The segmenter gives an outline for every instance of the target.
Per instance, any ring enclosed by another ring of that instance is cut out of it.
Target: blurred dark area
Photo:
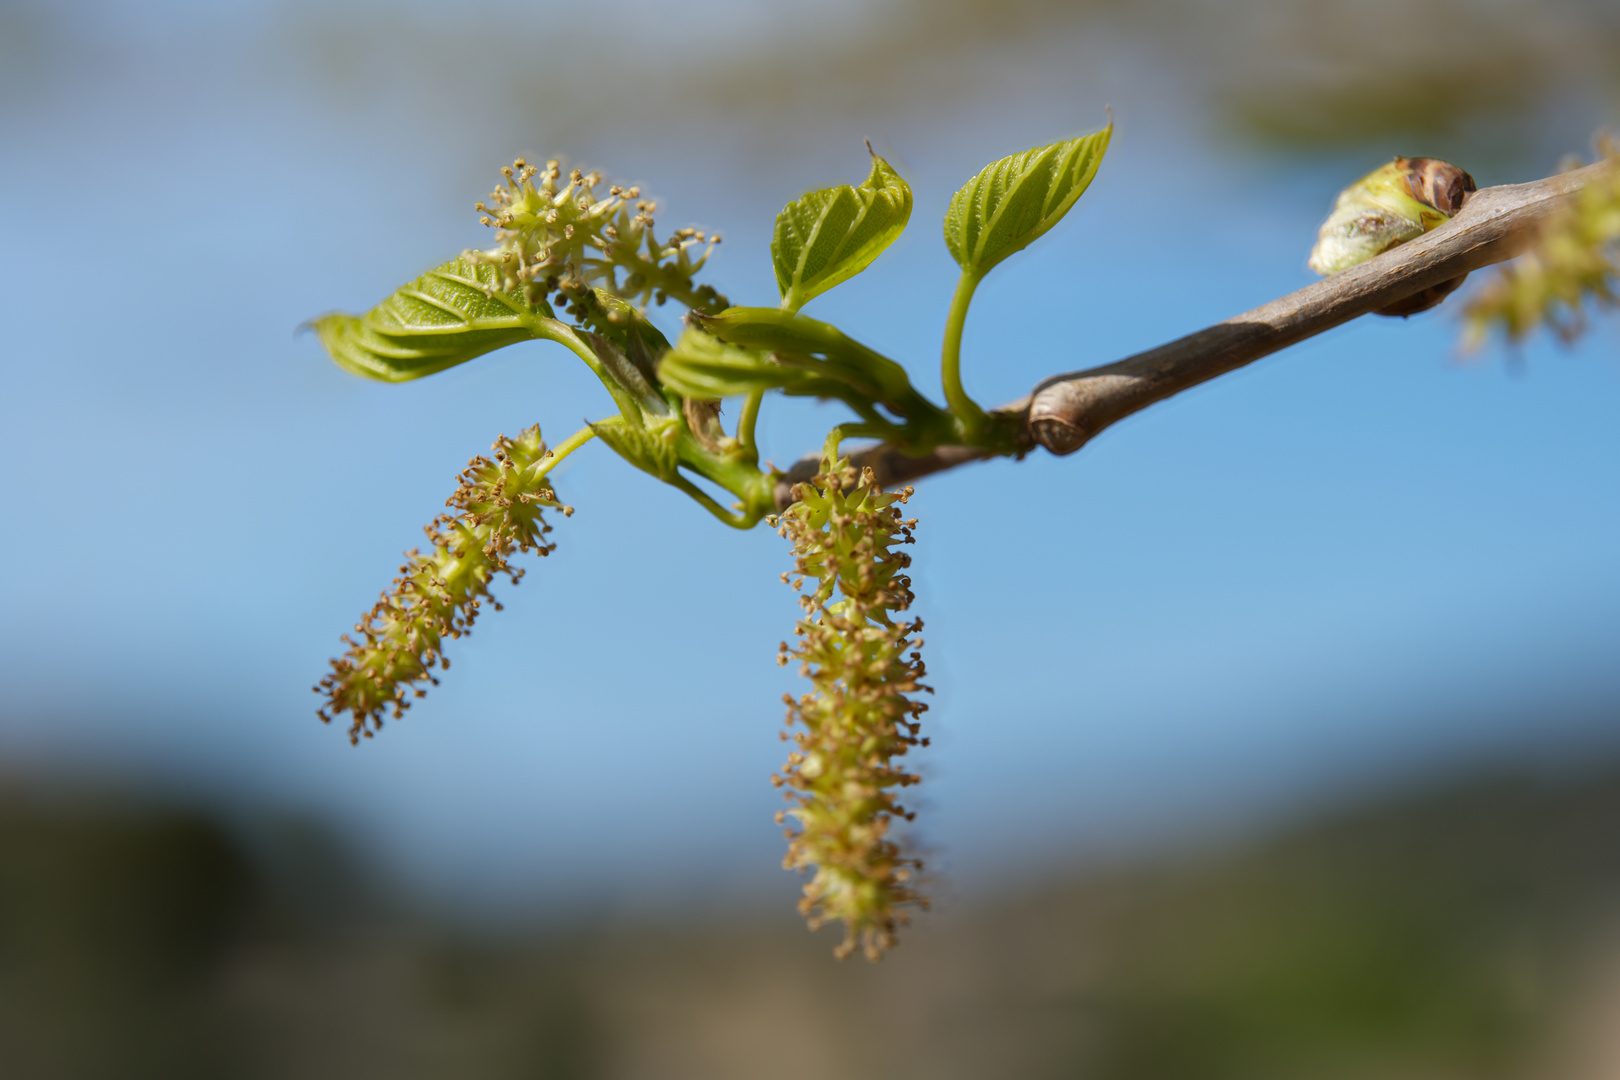
[[[552,913],[495,926],[437,917],[367,870],[318,822],[166,806],[57,788],[10,789],[0,801],[0,1069],[7,1078],[254,1077],[1021,1077],[1176,1078],[1609,1076],[1620,1061],[1602,1041],[1620,1002],[1620,760],[1568,769],[1502,769],[1380,795],[1248,841],[1007,882],[988,899],[921,916],[895,955],[879,966],[834,962],[827,935],[811,936],[778,905],[711,911],[684,909],[635,918]]]

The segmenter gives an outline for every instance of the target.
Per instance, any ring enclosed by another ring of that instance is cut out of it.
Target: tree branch
[[[1451,221],[1407,243],[1275,301],[1162,346],[1101,367],[1053,376],[1041,382],[1030,395],[996,411],[1022,415],[1026,450],[1039,445],[1058,455],[1073,453],[1108,426],[1159,401],[1367,313],[1382,309],[1483,267],[1512,258],[1528,248],[1538,228],[1606,165],[1601,163],[1527,184],[1491,187],[1474,192]],[[879,445],[853,455],[855,464],[874,468],[880,483],[891,486],[992,456],[975,448],[946,445],[923,457],[910,457],[892,447]],[[790,504],[792,485],[811,478],[819,469],[819,455],[809,455],[797,462],[775,487],[779,507]]]

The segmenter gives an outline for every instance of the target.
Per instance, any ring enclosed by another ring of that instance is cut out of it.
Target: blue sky
[[[987,160],[1120,119],[1110,157],[1072,219],[985,282],[966,333],[967,386],[985,403],[1015,398],[1045,374],[1116,360],[1309,283],[1303,256],[1336,189],[1402,146],[1300,157],[1231,143],[1197,110],[1192,82],[1134,39],[1089,38],[1075,47],[1090,63],[1017,72],[1001,96],[794,119],[803,138],[700,115],[689,130],[590,124],[591,86],[566,105],[496,99],[471,112],[433,80],[345,80],[310,36],[314,8],[174,6],[60,8],[0,85],[0,307],[9,330],[0,362],[0,602],[0,751],[11,774],[114,776],[124,782],[317,813],[438,895],[475,903],[706,889],[784,890],[768,775],[781,759],[779,699],[796,681],[772,661],[795,616],[782,541],[764,529],[739,535],[592,445],[558,476],[578,513],[555,531],[558,547],[454,652],[450,676],[401,723],[358,750],[314,721],[311,685],[475,452],[537,420],[554,442],[609,407],[600,387],[561,349],[526,344],[411,385],[371,385],[337,370],[298,325],[323,310],[361,310],[411,275],[484,238],[469,207],[512,155],[563,153],[658,195],[665,229],[692,221],[725,233],[714,280],[738,302],[773,303],[767,244],[776,208],[808,187],[864,177],[864,135],[901,167],[917,192],[910,232],[866,274],[806,309],[903,361],[930,388],[953,273],[937,227],[950,193]],[[911,507],[922,520],[914,570],[935,687],[922,837],[963,889],[1009,866],[1221,828],[1355,787],[1485,758],[1564,752],[1606,742],[1620,696],[1620,424],[1613,323],[1570,352],[1537,342],[1516,356],[1457,357],[1455,316],[1445,309],[1409,320],[1362,320],[1131,418],[1074,457],[988,464],[926,481]],[[818,444],[838,411],[798,402],[763,417],[765,455],[783,465]],[[737,22],[713,47],[743,48],[793,31],[769,5],[736,2]],[[629,6],[599,16],[640,20],[640,42],[680,28],[655,5]],[[1531,146],[1517,160],[1483,183],[1534,178],[1557,156]],[[564,9],[510,6],[512,26],[542,29]],[[365,26],[380,8],[328,10]]]

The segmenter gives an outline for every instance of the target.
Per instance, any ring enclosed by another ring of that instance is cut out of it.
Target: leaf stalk
[[[988,424],[985,412],[965,391],[961,379],[960,356],[963,331],[969,307],[980,280],[979,276],[964,269],[954,293],[947,318],[942,349],[941,372],[944,393],[951,412],[961,425],[963,441],[973,445]]]

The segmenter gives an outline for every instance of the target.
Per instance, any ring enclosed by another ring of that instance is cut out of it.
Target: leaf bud
[[[1329,216],[1323,223],[1308,260],[1308,267],[1324,276],[1342,271],[1410,240],[1448,221],[1462,206],[1468,194],[1476,190],[1475,180],[1464,170],[1440,159],[1398,157],[1341,191]],[[1433,307],[1463,283],[1465,274],[1378,310],[1381,315],[1409,315]]]

